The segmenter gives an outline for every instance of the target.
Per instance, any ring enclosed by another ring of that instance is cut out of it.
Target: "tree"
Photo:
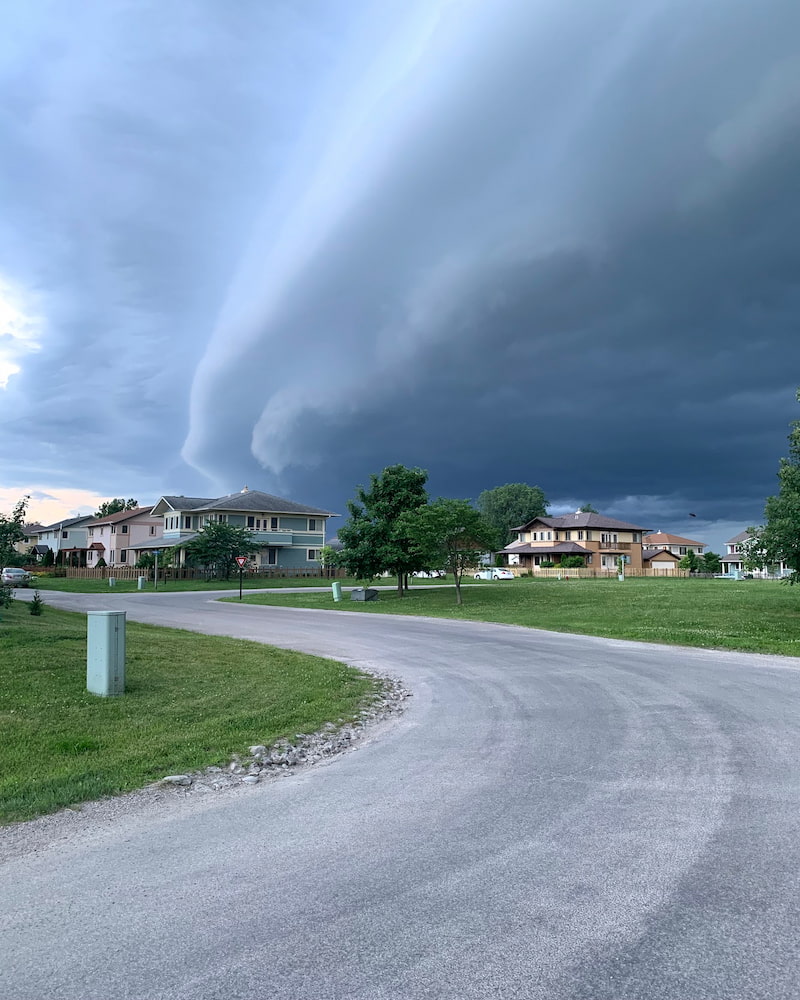
[[[132,498],[126,500],[122,498],[113,498],[113,499],[103,502],[95,513],[95,517],[100,518],[104,518],[116,513],[133,510],[139,506],[138,501]]]
[[[579,512],[594,513],[596,514],[600,512],[590,503],[586,503],[578,508]]]
[[[778,472],[779,494],[767,498],[765,508],[765,525],[750,530],[751,540],[743,546],[743,550],[750,560],[758,559],[761,566],[783,564],[790,569],[789,584],[800,583],[800,421],[792,421],[789,436],[789,456],[780,460]],[[800,389],[795,397],[800,403]]]
[[[330,545],[324,545],[319,551],[318,559],[321,568],[326,575],[330,577],[330,571],[338,565],[339,552]]]
[[[710,574],[719,574],[721,571],[721,558],[719,554],[709,551],[704,554],[701,558],[701,564],[700,568],[702,572]]]
[[[420,564],[438,568],[446,566],[449,572],[453,573],[456,590],[456,604],[462,604],[461,581],[465,570],[479,564],[481,554],[487,551],[496,537],[496,528],[467,500],[440,498],[433,502],[402,514],[400,519],[402,530],[408,538]]]
[[[403,596],[404,578],[410,573],[423,567],[412,551],[405,524],[399,518],[404,512],[416,510],[427,503],[428,497],[425,488],[427,472],[418,468],[411,469],[399,464],[385,468],[380,475],[371,474],[369,490],[359,486],[354,500],[348,501],[349,521],[339,529],[338,536],[342,546],[338,561],[353,576],[367,581],[387,571],[398,577],[398,596]]]
[[[25,532],[24,528],[26,511],[30,497],[26,495],[15,506],[10,516],[0,515],[0,565],[5,566],[12,565],[17,560],[18,554],[14,545],[25,538]]]
[[[696,572],[700,567],[700,561],[697,555],[693,549],[689,549],[685,556],[681,558],[678,564],[679,568],[687,570],[691,573]]]
[[[578,555],[567,555],[562,557],[560,565],[563,569],[572,568],[581,568],[585,566],[585,557]]]
[[[187,559],[192,563],[211,569],[215,576],[229,579],[231,572],[236,565],[236,557],[252,552],[256,546],[252,532],[223,522],[211,522],[204,526],[195,538],[186,544],[185,548]]]
[[[513,540],[512,528],[526,523],[535,517],[547,515],[548,502],[541,488],[521,483],[512,483],[483,491],[478,498],[477,505],[480,512],[489,524],[495,529],[496,537],[494,543],[490,548],[503,548]]]

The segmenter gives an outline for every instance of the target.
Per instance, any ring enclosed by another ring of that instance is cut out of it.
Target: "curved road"
[[[87,811],[49,838],[36,823],[22,848],[18,828],[0,837],[8,859],[0,868],[0,996],[12,1000],[324,1000],[540,998],[551,1000],[777,1000],[800,997],[800,660],[643,645],[477,623],[216,604],[205,594],[104,596],[47,595],[59,607],[125,607],[131,619],[244,637],[335,657],[401,676],[415,693],[403,717],[358,751],[282,780],[207,797],[173,797],[156,808]]]

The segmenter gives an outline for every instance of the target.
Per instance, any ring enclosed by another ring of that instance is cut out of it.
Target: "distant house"
[[[779,577],[791,573],[784,563],[771,567],[764,566],[755,568],[746,568],[745,563],[745,557],[743,547],[751,536],[749,530],[744,530],[733,537],[726,544],[726,553],[721,556],[722,573],[728,575],[742,575],[746,572],[758,578],[768,578]]]
[[[87,541],[86,566],[95,568],[102,559],[108,567],[136,564],[141,548],[145,548],[159,537],[162,525],[161,519],[152,515],[152,507],[138,507],[96,519],[87,525]]]
[[[545,563],[559,565],[566,556],[577,555],[583,557],[586,567],[602,570],[617,570],[620,558],[626,566],[639,570],[643,569],[642,538],[647,529],[597,513],[578,511],[572,514],[555,517],[539,516],[514,529],[518,538],[503,549],[510,565],[534,571]]]
[[[661,574],[665,575],[672,574],[678,567],[679,557],[675,555],[668,549],[646,548],[642,552],[643,566],[647,569],[652,570],[653,574],[657,575]]]
[[[44,526],[38,523],[28,523],[23,526],[24,534],[24,538],[14,544],[14,549],[21,555],[31,554],[35,559],[40,553],[36,551],[39,543],[39,534],[44,530]],[[48,550],[44,549],[41,555]]]
[[[85,567],[88,547],[87,540],[87,525],[95,520],[93,514],[89,514],[60,521],[45,527],[39,533],[37,546],[45,546],[53,552],[57,562],[76,566]]]
[[[680,536],[659,531],[644,536],[643,541],[646,548],[667,551],[678,559],[682,558],[687,555],[690,551],[699,556],[703,554],[706,547],[705,543],[700,542]]]
[[[241,492],[217,498],[202,498],[171,495],[161,497],[152,510],[153,516],[160,519],[163,525],[161,541],[148,546],[176,549],[178,565],[185,563],[185,547],[208,523],[221,522],[249,530],[253,535],[253,551],[249,554],[259,568],[303,568],[318,567],[320,550],[325,545],[327,519],[338,515],[328,511],[245,487]]]

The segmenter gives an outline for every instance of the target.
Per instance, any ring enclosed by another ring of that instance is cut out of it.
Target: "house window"
[[[89,537],[93,537],[94,533],[94,528],[92,527],[90,527],[88,531],[88,533]]]
[[[579,529],[578,534],[578,540],[584,540],[584,531]]]
[[[552,534],[549,530],[547,533],[547,540],[551,540],[552,538]]]
[[[123,534],[128,533],[128,525],[122,525],[121,530],[121,531]]]
[[[687,554],[687,547],[685,546],[679,546],[679,553],[682,557],[683,556]]]
[[[111,525],[111,529],[110,529],[112,534],[116,533],[116,527],[115,525]]]
[[[150,525],[149,534],[154,537],[156,531],[155,526]]]
[[[592,538],[592,533],[589,529],[586,532],[586,540],[591,542]]]
[[[268,565],[277,565],[277,548],[268,548]]]
[[[278,531],[278,525],[279,521],[278,517],[270,517],[270,530],[274,531]]]
[[[307,561],[317,561],[319,554],[319,549],[307,549]]]
[[[256,520],[254,516],[247,516],[247,528],[254,528],[256,525]]]
[[[565,540],[569,541],[572,540],[572,531],[570,530],[566,530],[565,533]]]
[[[191,516],[185,516],[184,523],[185,530],[186,529],[191,529]]]
[[[62,531],[62,533],[61,535],[62,539],[68,539],[68,535],[69,535],[68,531]]]
[[[125,563],[127,562],[127,558],[128,552],[126,549],[122,549],[120,553],[120,559],[121,563]]]

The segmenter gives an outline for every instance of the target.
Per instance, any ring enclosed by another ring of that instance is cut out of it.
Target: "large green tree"
[[[441,498],[413,511],[406,511],[400,518],[402,529],[410,541],[412,550],[417,556],[420,563],[430,567],[445,568],[454,575],[457,604],[462,604],[461,583],[465,570],[478,565],[482,554],[490,549],[496,537],[496,530],[468,500]]]
[[[14,565],[19,558],[19,554],[15,548],[15,544],[25,539],[25,519],[27,507],[30,497],[26,496],[17,502],[10,516],[0,515],[0,566]]]
[[[701,571],[708,574],[719,574],[721,571],[721,559],[720,555],[712,551],[707,551],[701,558]]]
[[[95,513],[95,517],[100,518],[104,518],[119,512],[132,510],[138,508],[138,500],[131,498],[127,500],[120,498],[114,498],[110,500],[103,502]]]
[[[778,471],[779,490],[777,494],[767,498],[765,508],[765,524],[759,528],[751,529],[751,540],[742,547],[750,564],[756,561],[768,566],[783,563],[792,572],[788,579],[791,584],[800,583],[800,421],[792,421],[789,437],[789,456],[781,458]],[[796,396],[800,403],[800,389]]]
[[[223,522],[210,522],[200,531],[196,537],[185,546],[187,560],[196,565],[208,568],[218,577],[229,578],[236,565],[236,557],[252,553],[256,547],[253,534],[246,529],[230,525]]]
[[[339,564],[345,567],[350,574],[360,579],[369,580],[387,571],[396,576],[398,581],[398,595],[403,596],[404,578],[410,573],[423,567],[417,554],[412,551],[406,523],[400,519],[404,512],[413,511],[425,505],[428,499],[426,490],[427,472],[418,468],[409,468],[399,464],[385,468],[380,475],[371,474],[369,488],[358,487],[355,499],[348,501],[349,521],[338,530],[338,538],[342,545],[339,555]]]
[[[513,540],[514,535],[511,529],[526,523],[535,517],[547,514],[548,502],[540,487],[519,483],[511,483],[481,492],[477,504],[479,510],[489,524],[495,529],[496,539],[493,547],[503,548]]]

